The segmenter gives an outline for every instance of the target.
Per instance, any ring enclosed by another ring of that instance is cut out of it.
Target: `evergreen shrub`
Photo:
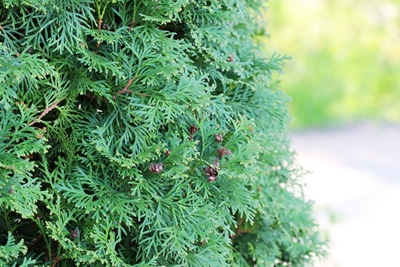
[[[294,163],[286,132],[289,121],[286,95],[272,87],[271,75],[281,70],[286,57],[275,55],[271,58],[264,58],[255,39],[262,33],[261,14],[262,0],[0,0],[0,266],[303,266],[325,251],[311,213],[311,203],[302,195],[301,172]]]

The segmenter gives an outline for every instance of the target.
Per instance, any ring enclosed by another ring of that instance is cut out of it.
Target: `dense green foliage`
[[[311,213],[311,204],[305,200],[299,180],[301,173],[295,166],[286,136],[286,129],[289,121],[286,95],[270,87],[271,74],[280,70],[285,58],[277,56],[267,59],[263,58],[252,38],[262,32],[256,15],[262,3],[257,1],[195,0],[1,0],[0,8],[0,266],[302,266],[324,252]]]

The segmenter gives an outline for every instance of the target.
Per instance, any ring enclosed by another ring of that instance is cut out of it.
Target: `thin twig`
[[[117,94],[130,93],[132,93],[132,91],[128,89],[132,82],[135,80],[136,76],[132,77],[134,78],[129,79],[126,85],[123,89],[118,91]]]
[[[57,256],[54,260],[54,261],[51,267],[55,267],[60,260],[61,259]]]
[[[231,240],[233,240],[238,236],[243,233],[249,233],[253,231],[254,230],[253,228],[249,229],[241,229],[242,223],[243,225],[244,217],[243,217],[241,218],[240,218],[236,232],[231,236],[230,237]]]
[[[129,29],[130,32],[133,28],[135,24],[135,19],[132,19]]]
[[[60,100],[57,101],[52,105],[44,110],[37,119],[31,122],[30,121],[30,125],[32,125],[38,122],[49,112],[56,107],[57,107],[57,105],[62,101]]]
[[[100,30],[103,22],[102,17],[99,17],[98,22],[98,30]]]
[[[99,17],[98,22],[98,29],[100,32],[101,28],[103,22],[102,17]],[[99,48],[100,44],[100,43],[97,39],[96,47]],[[99,36],[99,33],[98,34]]]

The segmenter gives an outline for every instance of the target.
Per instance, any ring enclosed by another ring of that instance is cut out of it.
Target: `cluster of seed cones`
[[[226,155],[232,154],[231,153],[231,151],[225,147],[219,147],[218,150],[218,156],[213,165],[203,169],[208,179],[208,181],[213,182],[217,179],[219,166],[219,161]],[[161,163],[151,163],[149,169],[149,171],[156,174],[160,174],[163,170],[163,163],[159,162]],[[189,140],[192,140],[193,136],[197,131],[199,129],[195,126],[193,125],[189,127],[190,136]],[[215,135],[215,141],[219,143],[223,142],[223,137],[220,133]],[[168,157],[171,153],[171,150],[167,150],[164,154]]]
[[[204,168],[205,173],[208,178],[208,181],[213,182],[215,181],[218,175],[219,163],[223,156],[231,154],[231,151],[225,147],[222,147],[218,148],[218,157],[215,161],[213,165],[206,168]],[[215,136],[215,140],[219,143],[221,143],[223,140],[222,134],[216,134]]]

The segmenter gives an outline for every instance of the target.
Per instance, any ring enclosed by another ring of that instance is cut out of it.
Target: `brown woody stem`
[[[230,237],[230,238],[232,241],[238,236],[243,233],[249,233],[253,231],[255,229],[241,229],[242,223],[243,225],[244,217],[243,217],[239,219],[238,226],[236,232],[231,236]]]
[[[40,115],[35,121],[30,122],[30,125],[32,125],[38,122],[49,112],[56,107],[57,107],[57,105],[62,101],[60,100],[57,101],[52,105],[44,110]]]
[[[53,265],[52,263],[51,267],[55,267],[60,260],[61,259],[57,256],[54,260]]]
[[[134,78],[129,79],[126,85],[123,89],[118,91],[117,94],[130,93],[132,93],[132,91],[128,89],[132,82],[135,80],[136,76],[132,77]]]
[[[98,30],[101,30],[101,27],[103,22],[102,17],[99,17],[98,22]],[[98,49],[100,44],[98,40],[97,39],[96,47],[97,47]]]
[[[103,22],[102,17],[99,17],[98,22],[98,28],[100,31]]]
[[[129,30],[130,32],[132,30],[135,24],[135,19],[132,19]]]

